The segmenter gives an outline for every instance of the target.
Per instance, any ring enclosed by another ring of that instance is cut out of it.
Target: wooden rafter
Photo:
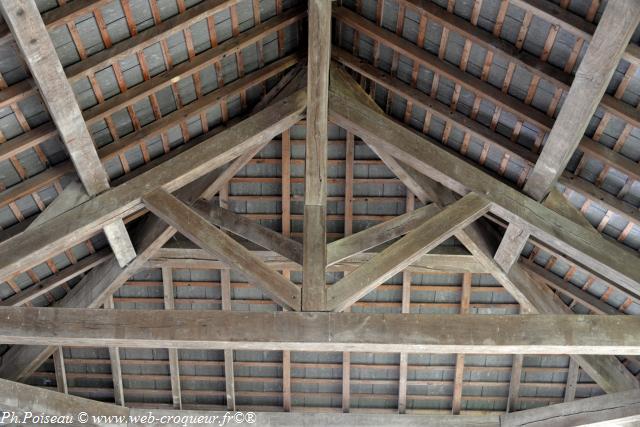
[[[576,72],[576,76],[539,158],[524,187],[523,191],[538,200],[543,199],[547,194],[565,168],[579,144],[586,129],[632,36],[640,21],[640,9],[635,1],[629,0],[622,0],[608,4],[587,51]],[[601,60],[606,57],[606,61]]]

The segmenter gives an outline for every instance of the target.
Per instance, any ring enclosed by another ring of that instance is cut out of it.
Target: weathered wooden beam
[[[633,425],[640,421],[640,390],[629,391],[581,399],[571,402],[562,403],[538,408],[526,410],[500,416],[501,426],[508,427],[522,426],[539,427],[546,427],[604,425]]]
[[[244,247],[214,226],[205,218],[173,196],[163,190],[157,190],[143,196],[144,205],[152,212],[202,248],[219,257],[229,265],[237,269],[246,277],[249,282],[263,290],[281,305],[296,310],[300,310],[301,304],[300,288],[269,267]]]
[[[389,47],[399,54],[404,56],[441,76],[459,85],[463,88],[507,111],[514,115],[519,120],[533,125],[543,132],[549,132],[554,124],[554,119],[549,116],[481,79],[473,77],[459,68],[443,60],[437,56],[392,32],[381,28],[364,17],[343,7],[334,9],[334,16],[340,21],[381,44]],[[583,137],[580,144],[580,149],[592,156],[610,164],[616,169],[636,179],[640,179],[640,172],[635,164],[620,154],[608,149],[589,138]],[[524,150],[511,144],[514,150]]]
[[[477,315],[369,314],[360,313],[298,312],[251,313],[196,310],[113,310],[58,308],[0,307],[0,342],[10,344],[31,344],[88,347],[104,347],[115,346],[136,348],[227,349],[256,350],[396,352],[422,353],[531,354],[640,354],[640,318],[634,316],[552,315],[515,315],[509,316]],[[181,325],[177,334],[175,324]]]
[[[408,165],[423,172],[458,193],[463,194],[473,191],[486,195],[492,202],[492,212],[524,228],[538,239],[547,242],[568,255],[586,268],[598,271],[623,286],[636,292],[640,290],[640,271],[633,267],[639,259],[625,250],[545,207],[459,158],[425,136],[419,135],[387,117],[368,108],[352,95],[330,91],[330,119],[345,129],[372,141]]]
[[[575,400],[575,396],[580,373],[580,368],[578,364],[574,359],[570,359],[564,396],[564,402],[570,402]]]
[[[456,357],[456,364],[454,376],[454,382],[452,402],[452,414],[456,415],[460,414],[462,404],[462,400],[464,376],[464,370],[465,356],[459,353]],[[472,280],[472,275],[468,273],[463,275],[463,278],[460,307],[460,314],[469,314]]]
[[[178,353],[178,349],[174,348],[168,348],[168,358],[171,383],[171,390],[173,407],[176,409],[182,409],[181,386]],[[173,269],[166,267],[162,269],[163,294],[164,306],[165,310],[175,310],[175,299],[173,281]]]
[[[120,267],[113,258],[92,271],[66,296],[57,304],[62,307],[97,307],[103,304],[106,297],[112,294],[133,274],[140,269],[144,268],[152,255],[175,234],[175,230],[155,217],[149,219],[139,231],[138,255],[135,260],[124,268]],[[26,377],[37,368],[56,350],[52,347],[36,346],[14,346],[4,354],[0,368],[0,377],[22,379]],[[176,192],[180,198],[188,203],[192,203],[198,198],[205,194],[220,175],[220,171],[217,170],[206,175],[189,186]],[[274,102],[284,104],[291,102],[297,106],[298,110],[291,119],[293,124],[301,117],[304,101],[303,94],[294,93]],[[245,140],[252,137],[235,128],[231,128],[236,135],[228,135],[231,141],[236,137]],[[271,139],[267,136],[265,140],[258,138],[257,145],[262,145]],[[266,108],[264,112],[267,116],[274,113],[273,108]],[[290,124],[283,124],[283,130],[289,128]],[[234,166],[243,167],[234,163]]]
[[[61,393],[68,394],[68,388],[66,376],[66,371],[64,361],[63,351],[62,347],[58,347],[58,348],[53,354],[54,367],[55,373],[57,390]]]
[[[224,354],[225,393],[227,410],[236,411],[235,386],[234,357],[234,351],[231,349],[225,349]],[[232,309],[231,304],[231,288],[230,269],[224,269],[220,271],[222,311],[229,311]]]
[[[110,363],[114,397],[114,401],[116,405],[125,406],[124,391],[120,353],[120,349],[117,347],[108,347]],[[106,309],[113,309],[115,308],[112,295],[105,300],[104,307]]]
[[[519,403],[519,398],[520,392],[522,371],[523,365],[523,354],[514,354],[512,360],[512,365],[508,396],[506,408],[506,413],[513,412],[518,407]]]
[[[35,82],[56,127],[87,193],[92,197],[109,189],[108,177],[98,157],[97,152],[72,89],[67,79],[52,42],[47,32],[39,12],[33,1],[3,3],[0,8],[5,21],[9,26],[28,66]],[[121,217],[104,225],[104,231],[115,255],[123,267],[135,257],[135,251]]]
[[[304,253],[303,264],[302,309],[310,311],[324,310],[326,302],[326,284],[325,271],[327,263],[326,234],[327,157],[328,97],[331,38],[331,0],[310,0],[308,7],[309,32],[308,37],[307,99],[305,165],[305,190],[303,244]]]
[[[150,189],[159,187],[169,191],[174,191],[235,158],[246,151],[271,139],[300,120],[304,111],[305,97],[304,92],[298,92],[290,97],[271,106],[227,130],[216,135],[144,173],[47,222],[45,232],[44,225],[25,232],[0,244],[0,280],[30,268],[73,245],[85,239],[113,220],[142,209],[141,196]]]
[[[136,272],[146,266],[151,256],[175,234],[175,230],[164,223],[156,217],[150,217],[138,230],[136,237],[137,258],[132,262],[122,269],[113,256],[92,270],[66,295],[57,303],[57,307],[95,308],[109,302],[109,297]],[[23,379],[38,368],[56,349],[52,347],[36,346],[13,346],[3,356],[0,366],[0,377],[15,379]],[[185,188],[180,190],[176,193],[188,203],[192,203],[217,176],[219,171],[215,171]]]
[[[634,0],[620,0],[608,4],[585,54],[580,63],[573,82],[538,160],[526,182],[523,191],[535,199],[542,200],[548,193],[570,160],[579,144],[590,121],[628,44],[640,21],[640,9]]]
[[[419,274],[426,274],[436,272],[463,273],[467,272],[476,273],[487,273],[487,268],[480,263],[463,249],[454,247],[438,247],[406,267],[407,271]],[[158,249],[156,254],[147,264],[147,268],[158,268],[164,265],[169,265],[175,268],[202,268],[217,269],[224,268],[225,264],[220,260],[200,249],[165,248]],[[302,271],[299,265],[279,255],[269,251],[253,252],[274,270]],[[352,271],[375,256],[379,252],[366,252],[354,256],[349,259],[333,265],[327,269],[332,272],[347,271]]]
[[[88,256],[52,275],[11,296],[0,302],[0,306],[17,306],[26,304],[60,286],[72,279],[105,262],[111,258],[111,254],[108,249],[104,249]]]
[[[3,2],[0,9],[4,18],[11,30],[29,68],[40,93],[68,151],[84,187],[91,196],[109,189],[108,177],[98,158],[92,139],[85,124],[74,94],[66,78],[61,64],[35,3],[30,0],[20,2]]]
[[[211,223],[248,240],[266,249],[277,253],[295,262],[302,266],[302,253],[303,249],[302,244],[285,236],[233,212],[210,203],[202,201],[197,201],[193,206],[193,210],[197,212]]]
[[[433,205],[428,205],[413,211],[409,212],[384,222],[368,228],[362,231],[332,242],[327,245],[327,265],[330,266],[349,258],[354,255],[368,250],[406,234],[423,222],[436,214],[440,209]]]
[[[343,310],[370,292],[382,283],[402,270],[425,253],[434,248],[459,230],[470,224],[487,212],[489,208],[489,202],[483,198],[471,193],[420,225],[365,264],[331,286],[327,293],[327,309],[338,311]]]

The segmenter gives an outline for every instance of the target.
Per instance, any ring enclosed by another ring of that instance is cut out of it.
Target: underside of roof
[[[340,0],[332,3],[332,61],[358,83],[387,117],[512,188],[522,191],[542,152],[608,2],[597,0]],[[315,46],[308,39],[307,3],[293,0],[35,0],[113,190],[245,122],[286,92],[285,88],[306,77],[307,56]],[[178,349],[175,357],[166,348],[64,346],[18,379],[27,384],[133,408],[176,408],[176,385],[172,357],[179,367],[177,391],[180,409],[327,412],[449,413],[458,405],[457,413],[472,415],[511,412],[601,395],[606,391],[566,354],[464,354],[392,353]],[[639,31],[635,31],[582,138],[555,187],[604,239],[627,253],[640,273],[640,72]],[[8,24],[1,24],[0,35],[0,249],[20,241],[24,235],[42,214],[77,180],[76,167]],[[235,267],[176,233],[114,292],[111,301],[95,305],[127,310],[163,310],[167,305],[167,286],[176,310],[227,310],[243,312],[281,312],[287,308]],[[522,311],[519,302],[455,236],[448,235],[428,259],[417,259],[350,306],[351,313],[370,313],[516,315]],[[327,135],[326,240],[331,243],[434,203],[411,191],[365,138],[330,122]],[[294,240],[304,242],[307,119],[301,119],[268,142],[209,196],[210,202]],[[640,293],[534,234],[526,242],[516,263],[561,299],[563,307],[577,314],[640,315]],[[0,277],[0,306],[65,307],[65,298],[89,273],[112,259],[109,240],[99,227],[36,262]],[[226,233],[296,285],[303,287],[302,265],[242,237],[241,233]],[[329,288],[397,240],[399,236],[328,267],[325,280]],[[145,207],[120,215],[133,241],[152,215]],[[501,237],[510,223],[493,212],[483,213],[488,230]],[[617,354],[617,358],[635,379],[640,373],[640,358]],[[3,357],[0,373],[12,372],[11,358]],[[0,345],[5,356],[20,346]],[[118,381],[122,382],[122,401],[118,401]],[[229,377],[233,388],[230,407]]]

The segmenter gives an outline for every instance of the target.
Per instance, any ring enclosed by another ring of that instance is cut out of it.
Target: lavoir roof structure
[[[640,417],[640,2],[633,0],[1,0],[0,39],[0,410],[18,413],[120,415],[148,413],[206,415],[253,411],[257,425],[308,426],[567,426],[602,422],[634,424]]]

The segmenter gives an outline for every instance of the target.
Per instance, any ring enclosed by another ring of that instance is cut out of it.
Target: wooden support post
[[[406,412],[407,400],[407,388],[408,366],[408,354],[404,352],[400,353],[399,372],[398,410],[398,413],[403,414]],[[411,296],[412,276],[410,271],[406,270],[402,272],[402,287],[401,310],[402,313],[410,313]],[[406,212],[410,213],[414,211],[415,198],[411,191],[407,190],[406,201]]]
[[[351,353],[347,351],[342,353],[342,412],[346,413],[350,412],[351,404],[351,395],[350,391],[351,387],[351,356],[350,358]]]
[[[515,354],[513,357],[508,399],[507,398],[507,403],[506,412],[513,412],[518,406],[521,381],[522,370],[523,364],[523,354]]]
[[[307,104],[306,125],[307,123],[305,165],[304,236],[303,240],[304,250],[302,301],[302,309],[306,311],[318,311],[325,310],[326,298],[326,285],[325,272],[327,256],[326,251],[327,138],[327,119],[331,34],[331,2],[327,0],[310,0],[308,11],[309,32],[308,37]]]
[[[283,350],[282,353],[282,364],[283,386],[283,409],[286,413],[291,411],[291,355],[289,350]]]
[[[452,404],[452,414],[456,415],[460,414],[462,404],[462,400],[464,376],[464,354],[458,354],[456,358],[456,365],[454,377],[454,386]],[[463,275],[463,280],[461,294],[461,301],[460,314],[469,314],[472,280],[472,276],[469,272]]]
[[[565,390],[564,399],[565,402],[569,402],[575,400],[575,395],[580,373],[580,368],[578,364],[574,359],[570,359]]]
[[[168,351],[169,363],[171,382],[171,390],[173,405],[174,409],[182,409],[181,389],[178,350],[177,348],[169,348]],[[165,310],[175,310],[175,301],[173,281],[173,273],[171,268],[162,268],[162,274],[164,301]]]
[[[58,347],[58,348],[53,354],[54,368],[55,372],[57,391],[68,395],[68,388],[66,376],[66,371],[64,361],[63,351],[62,347]]]
[[[224,352],[225,387],[226,405],[228,410],[232,411],[236,411],[235,394],[234,363],[234,353],[232,349],[226,349]],[[231,288],[230,269],[224,269],[220,271],[221,277],[221,289],[222,311],[231,311]]]
[[[121,362],[120,355],[120,351],[118,347],[108,347],[109,352],[111,369],[114,394],[114,401],[116,405],[125,406],[124,391]],[[114,309],[113,297],[110,295],[106,300],[104,306],[105,309]]]

